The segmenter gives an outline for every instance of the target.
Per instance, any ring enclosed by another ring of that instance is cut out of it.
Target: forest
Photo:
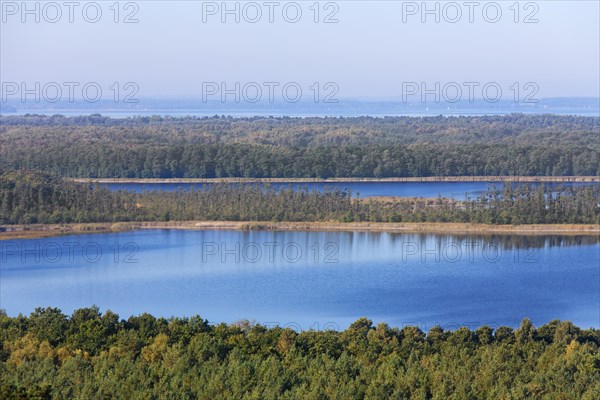
[[[155,117],[109,118],[97,114],[82,117],[32,115],[0,117],[0,224],[6,225],[144,221],[456,222],[491,224],[600,224],[600,185],[567,186],[535,184],[506,184],[501,191],[492,185],[478,197],[462,201],[444,198],[360,198],[353,192],[331,188],[322,192],[230,183],[209,184],[191,191],[147,192],[112,191],[89,183],[79,183],[67,178],[358,177],[384,177],[502,175],[555,176],[600,175],[600,117],[521,115],[464,117],[308,118]],[[414,326],[395,327],[361,318],[344,330],[297,331],[283,327],[268,327],[248,321],[212,324],[198,315],[166,318],[143,314],[122,319],[116,313],[93,306],[66,314],[56,308],[38,308],[28,316],[9,316],[0,308],[0,399],[327,399],[573,399],[594,400],[600,398],[600,331],[557,320],[537,327],[525,318],[519,327],[433,327],[426,331]],[[581,239],[557,237],[556,241]]]
[[[414,326],[398,328],[360,318],[343,331],[327,330],[296,331],[282,327],[267,327],[247,321],[214,325],[197,315],[183,318],[162,318],[144,314],[123,319],[109,310],[103,314],[95,306],[75,310],[69,317],[56,308],[38,308],[28,316],[10,317],[0,310],[0,398],[8,400],[27,399],[222,399],[437,399],[441,400],[488,399],[598,399],[600,392],[600,330],[582,329],[567,321],[553,321],[537,327],[525,318],[518,328],[482,326],[474,330],[464,327],[448,331],[437,325],[425,332]]]
[[[33,115],[0,117],[0,158],[5,169],[32,169],[69,177],[106,178],[159,178],[268,177],[291,178],[461,176],[525,175],[530,176],[592,176],[600,174],[600,118],[590,117],[546,115],[521,115],[462,117],[309,118],[271,117],[235,118],[222,116],[206,117],[143,117],[114,119],[95,114],[83,117],[45,116]]]
[[[397,222],[464,222],[490,224],[600,224],[600,186],[551,186],[523,184],[506,185],[501,192],[492,186],[478,198],[461,201],[449,199],[397,198],[361,199],[346,191],[337,190],[314,191],[285,189],[276,190],[266,185],[211,184],[198,190],[167,192],[146,192],[112,191],[89,184],[72,182],[64,178],[34,171],[0,171],[0,224],[67,223],[142,221],[278,221]]]

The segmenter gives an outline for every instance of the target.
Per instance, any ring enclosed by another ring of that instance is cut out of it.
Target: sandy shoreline
[[[439,176],[437,177],[406,177],[384,178],[330,178],[326,179],[306,178],[171,178],[167,179],[155,178],[140,179],[134,178],[71,178],[72,181],[88,183],[92,182],[99,183],[187,183],[231,183],[235,182],[256,183],[325,183],[348,182],[478,182],[529,182],[566,183],[575,182],[600,183],[600,176],[483,176],[459,176],[445,177]]]
[[[219,230],[261,230],[284,231],[347,231],[413,233],[481,234],[504,234],[537,235],[553,234],[568,235],[600,235],[600,226],[596,225],[570,224],[494,225],[459,223],[381,223],[363,222],[351,223],[329,222],[250,222],[228,221],[172,221],[170,222],[133,222],[111,223],[67,224],[46,225],[42,224],[24,225],[6,225],[0,226],[0,240],[23,239],[31,239],[58,236],[70,234],[97,233],[106,233],[147,229]]]

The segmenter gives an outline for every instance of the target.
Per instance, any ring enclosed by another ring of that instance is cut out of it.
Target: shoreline
[[[146,222],[90,223],[78,224],[43,224],[21,225],[0,225],[0,240],[35,239],[74,234],[99,233],[112,233],[136,230],[157,229],[198,230],[287,231],[318,231],[414,233],[467,234],[489,234],[546,235],[550,234],[569,235],[600,235],[600,226],[584,224],[542,224],[520,225],[495,225],[460,223],[416,223],[412,222],[388,223],[362,222],[347,223],[337,222],[286,222],[232,221],[175,221],[163,222],[150,221]]]
[[[366,183],[373,182],[377,183],[382,182],[498,182],[560,183],[600,183],[600,176],[435,176],[431,177],[401,177],[379,178],[328,178],[324,179],[316,178],[246,178],[236,177],[214,178],[64,178],[71,181],[81,183],[112,183],[135,184],[146,183],[150,184],[167,183],[284,183],[334,183],[353,182]]]

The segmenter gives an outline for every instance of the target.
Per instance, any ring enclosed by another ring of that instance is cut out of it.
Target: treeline
[[[126,321],[109,311],[103,314],[96,307],[75,310],[70,317],[55,308],[38,308],[29,316],[9,317],[0,311],[0,398],[8,400],[25,399],[221,399],[334,399],[571,399],[594,400],[600,392],[600,332],[596,329],[580,329],[569,322],[553,321],[537,328],[526,318],[518,329],[482,326],[474,331],[464,327],[447,332],[437,325],[425,333],[416,327],[393,328],[384,323],[374,326],[371,320],[362,317],[343,331],[296,331],[279,327],[269,328],[244,321],[230,325],[212,325],[198,316],[187,318],[156,318],[148,314],[129,317]]]
[[[104,178],[219,178],[230,177],[261,178],[266,177],[287,178],[376,177],[467,176],[566,176],[577,175],[594,176],[600,174],[600,149],[572,148],[553,145],[524,146],[488,145],[483,144],[454,146],[446,145],[354,145],[327,147],[290,147],[244,144],[136,145],[98,143],[81,145],[66,140],[46,146],[39,146],[25,141],[16,145],[2,144],[0,154],[6,169],[33,169],[69,177]]]
[[[521,115],[474,117],[306,118],[232,118],[228,117],[194,118],[145,117],[122,119],[112,119],[97,115],[86,117],[46,117],[40,116],[0,117],[0,158],[6,169],[33,169],[70,177],[123,178],[302,177],[392,177],[502,175],[600,175],[600,118],[565,116],[529,116]]]
[[[123,191],[115,192],[92,185],[74,182],[36,172],[7,171],[0,175],[0,223],[7,224],[111,222],[130,221],[181,221],[194,220],[269,221],[410,222],[463,222],[493,224],[532,224],[555,223],[590,224],[600,223],[600,189],[598,185],[575,187],[516,185],[505,185],[502,192],[492,188],[478,198],[462,201],[441,198],[435,199],[396,198],[390,199],[358,199],[349,192],[337,190],[316,191],[281,189],[258,185],[220,184],[208,185],[200,190],[138,193]]]
[[[541,140],[550,143],[576,145],[592,147],[599,141],[597,134],[600,128],[600,118],[576,116],[514,114],[501,116],[409,117],[254,117],[247,118],[218,116],[208,117],[147,117],[113,118],[94,115],[66,117],[61,115],[50,116],[36,115],[14,116],[0,116],[0,132],[10,140],[17,138],[25,133],[37,141],[50,141],[67,138],[89,143],[99,140],[107,142],[182,143],[242,143],[294,147],[341,145],[441,143],[449,144],[502,143],[535,144]]]

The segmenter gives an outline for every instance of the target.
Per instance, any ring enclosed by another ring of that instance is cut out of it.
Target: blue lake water
[[[310,191],[314,190],[322,191],[326,188],[336,188],[342,190],[351,190],[353,194],[361,197],[384,196],[393,196],[412,197],[435,198],[439,196],[461,200],[468,198],[475,199],[482,193],[494,186],[500,190],[504,187],[502,182],[489,182],[473,181],[475,182],[336,182],[280,183],[271,183],[270,186],[277,189],[290,187],[295,190],[306,188]],[[126,190],[139,192],[146,191],[168,191],[198,189],[211,184],[191,183],[110,183],[98,185],[113,190]],[[568,183],[563,185],[589,185],[592,183]],[[559,185],[552,183],[545,183],[546,186]],[[256,185],[256,183],[244,183],[248,185]]]
[[[448,329],[464,325],[517,326],[523,317],[528,317],[538,325],[554,319],[570,320],[582,327],[600,327],[600,245],[598,236],[518,236],[514,235],[472,236],[346,232],[308,232],[141,230],[121,233],[76,235],[42,239],[0,241],[0,306],[10,315],[27,314],[39,306],[59,307],[65,312],[95,304],[103,311],[110,309],[124,318],[146,312],[166,317],[199,315],[214,323],[246,319],[267,325],[289,326],[295,329],[342,329],[361,316],[367,316],[377,322],[384,321],[393,326],[417,325],[426,330],[438,323]]]

